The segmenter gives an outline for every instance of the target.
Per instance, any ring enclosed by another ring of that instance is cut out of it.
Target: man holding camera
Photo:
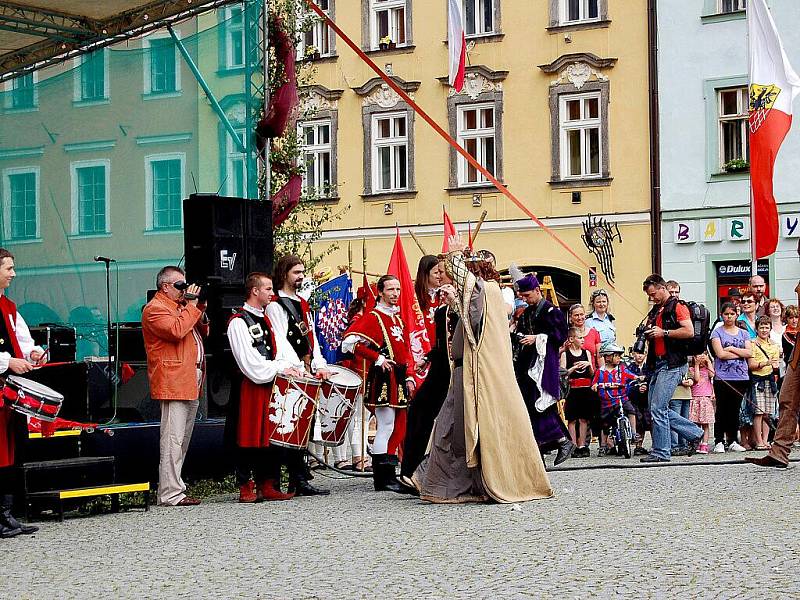
[[[702,438],[703,432],[701,428],[669,408],[669,403],[679,383],[686,377],[688,369],[688,358],[685,341],[694,336],[694,328],[688,308],[668,291],[665,280],[659,274],[652,274],[643,283],[643,290],[654,304],[647,317],[647,325],[643,332],[648,340],[647,364],[651,371],[649,390],[649,404],[652,417],[652,447],[649,455],[641,458],[641,462],[650,463],[666,462],[670,461],[671,430],[689,441],[689,454],[693,454],[694,447]]]
[[[186,495],[186,486],[181,477],[182,468],[191,439],[203,380],[204,354],[202,336],[208,335],[208,319],[198,305],[199,286],[186,284],[184,271],[175,265],[161,268],[156,278],[157,292],[143,310],[142,321],[151,397],[161,403],[159,482],[159,504],[169,506],[192,506],[201,502]]]

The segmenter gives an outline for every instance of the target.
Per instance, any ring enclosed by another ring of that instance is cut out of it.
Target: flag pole
[[[750,241],[751,251],[751,277],[757,275],[756,238],[755,207],[752,186],[752,172],[748,170],[749,209],[750,211],[750,231],[751,237]],[[752,73],[752,50],[750,46],[750,38],[749,33],[750,27],[751,11],[750,7],[745,7],[746,17],[746,41],[748,60],[748,104],[750,104],[751,87],[753,82],[751,81]],[[748,133],[750,128],[749,117],[749,109],[748,112]]]
[[[366,449],[366,445],[365,441],[368,436],[368,431],[369,425],[366,416],[365,402],[367,369],[366,366],[366,359],[362,359],[362,364],[361,373],[362,378],[361,391],[361,421],[360,448],[361,452],[360,469],[362,473],[365,471]],[[362,238],[362,273],[366,275],[367,260],[366,237]],[[365,292],[365,294],[370,294],[369,288]],[[365,308],[366,306],[366,296],[365,298]]]

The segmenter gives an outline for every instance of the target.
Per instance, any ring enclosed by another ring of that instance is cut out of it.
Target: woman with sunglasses
[[[590,306],[593,311],[590,316],[586,319],[586,325],[591,328],[596,330],[600,336],[601,345],[609,343],[615,343],[616,339],[616,327],[614,323],[614,316],[608,313],[609,301],[609,297],[607,291],[603,289],[593,291],[590,297]]]
[[[756,313],[757,307],[755,297],[750,291],[742,295],[740,305],[741,313],[737,320],[736,325],[747,332],[751,340],[757,338]]]

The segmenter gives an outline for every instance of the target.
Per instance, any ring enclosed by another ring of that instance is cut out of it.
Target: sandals
[[[352,465],[352,470],[360,472],[363,470],[363,472],[372,472],[372,466],[370,461],[365,456],[360,458],[354,458]]]
[[[349,462],[351,461],[343,460],[339,460],[341,461],[336,461],[334,464],[334,468],[341,470],[351,470],[355,467]]]

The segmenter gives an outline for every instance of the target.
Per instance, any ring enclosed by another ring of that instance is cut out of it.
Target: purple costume
[[[559,351],[567,336],[567,326],[563,312],[543,298],[538,304],[528,306],[518,320],[516,332],[523,335],[533,335],[544,334],[548,335],[541,384],[543,389],[557,399],[560,397],[559,378]],[[529,375],[528,371],[538,357],[535,345],[523,346],[515,339],[515,375],[529,414],[537,443],[542,451],[547,451],[558,447],[559,441],[569,437],[569,433],[554,404],[541,412],[536,409],[535,402],[541,396],[536,384]],[[528,283],[525,278],[517,282],[522,292]],[[530,276],[533,280],[538,288],[538,282]]]

